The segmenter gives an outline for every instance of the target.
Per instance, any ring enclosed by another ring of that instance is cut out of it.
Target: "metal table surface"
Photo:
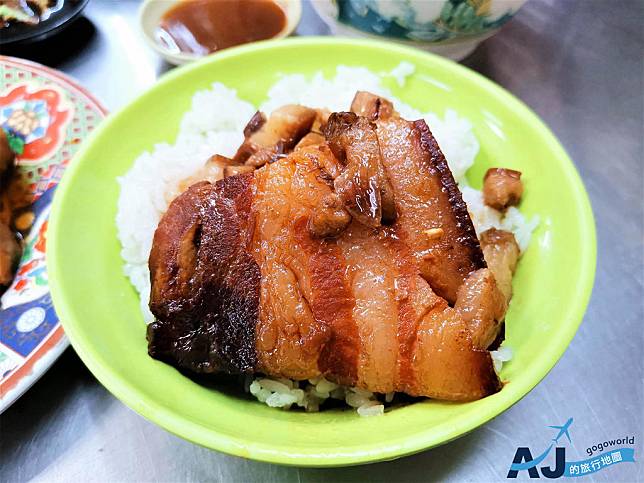
[[[463,62],[504,86],[530,105],[555,132],[577,165],[592,201],[597,223],[598,259],[595,289],[582,325],[562,359],[545,379],[519,403],[483,427],[447,445],[397,461],[342,469],[298,469],[254,462],[210,451],[171,435],[125,407],[96,381],[70,347],[41,380],[0,417],[0,481],[314,481],[366,480],[377,481],[503,481],[517,446],[540,445],[546,427],[574,417],[572,457],[585,458],[585,448],[599,441],[628,434],[636,437],[636,460],[642,456],[644,334],[643,243],[643,114],[644,110],[643,39],[644,4],[638,0],[530,0],[517,17]],[[136,27],[137,0],[91,0],[84,18],[46,48],[16,52],[72,74],[100,98],[113,111],[153,84],[158,75],[169,68],[142,41]],[[644,481],[643,464],[625,463],[586,477],[587,481]],[[325,34],[329,31],[306,2],[299,34]]]

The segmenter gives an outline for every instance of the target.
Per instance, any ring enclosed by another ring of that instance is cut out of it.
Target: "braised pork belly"
[[[285,106],[268,117],[256,113],[245,133],[245,141],[226,169],[253,168],[217,181],[207,180],[192,185],[172,202],[156,230],[149,262],[152,286],[150,307],[156,319],[148,328],[149,355],[185,369],[200,373],[261,374],[298,380],[323,376],[333,382],[381,393],[397,392],[455,401],[479,399],[502,388],[487,348],[498,336],[511,293],[511,279],[517,256],[506,236],[487,233],[484,247],[489,267],[460,193],[438,144],[424,121],[408,121],[400,118],[389,101],[360,91],[351,106],[353,112],[327,113],[299,106]]]

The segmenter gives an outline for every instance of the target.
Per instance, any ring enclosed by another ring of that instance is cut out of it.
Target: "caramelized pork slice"
[[[350,110],[360,116],[366,117],[369,121],[374,121],[379,119],[386,120],[392,117],[398,117],[398,115],[394,108],[392,103],[386,99],[366,91],[358,91],[353,99]]]
[[[245,139],[234,157],[236,162],[258,167],[276,160],[288,153],[294,148],[301,138],[311,131],[311,127],[318,116],[316,110],[298,105],[287,105],[273,111],[268,121],[263,113],[257,112],[251,119],[244,131]]]
[[[340,175],[334,179],[334,188],[347,209],[356,220],[369,227],[378,227],[384,224],[390,224],[397,218],[392,188],[384,169],[375,126],[365,118],[349,112],[332,113],[324,131],[325,137],[332,152],[344,167]]]
[[[485,204],[498,210],[504,210],[510,206],[518,205],[523,192],[523,185],[520,178],[521,172],[509,169],[501,168],[492,168],[488,169],[484,177],[483,194]]]
[[[513,234],[507,231],[492,228],[482,233],[480,237],[481,246],[488,266],[492,272],[499,288],[502,293],[508,305],[512,295],[512,278],[515,271],[520,253],[519,247]]]
[[[398,218],[395,225],[398,234],[405,240],[417,262],[422,275],[436,293],[451,304],[455,303],[458,290],[470,273],[486,266],[474,228],[462,196],[448,166],[444,156],[424,120],[411,122],[398,118],[376,121],[378,140],[386,173],[392,185]]]
[[[170,204],[168,210],[155,231],[149,261],[151,288],[150,306],[154,312],[158,312],[161,319],[171,313],[161,311],[168,306],[167,301],[178,301],[192,297],[192,288],[189,282],[194,273],[196,263],[197,241],[199,243],[202,220],[202,212],[206,203],[212,187],[209,182],[199,182],[191,186]]]
[[[288,157],[258,170],[255,175],[256,193],[253,204],[255,247],[254,254],[261,270],[261,299],[256,344],[261,372],[278,377],[305,379],[316,377],[329,366],[335,366],[338,359],[351,358],[346,352],[352,350],[351,325],[347,323],[352,302],[346,295],[345,282],[341,275],[343,268],[336,256],[337,250],[332,243],[326,243],[310,235],[308,226],[312,212],[321,205],[323,199],[333,194],[331,186],[319,177],[308,156],[317,152],[316,148],[310,147],[295,151]],[[350,364],[336,369],[337,380],[348,381],[355,364]],[[306,249],[310,246],[316,247],[315,257]],[[335,328],[340,332],[333,336]],[[343,325],[349,330],[342,332]]]
[[[254,372],[257,368],[255,345],[255,331],[258,314],[260,279],[259,267],[247,249],[252,233],[249,217],[252,198],[252,173],[224,179],[213,185],[207,182],[201,182],[194,185],[172,202],[155,232],[149,263],[152,288],[149,307],[157,320],[148,326],[148,349],[151,356],[199,373],[223,372],[236,374]]]

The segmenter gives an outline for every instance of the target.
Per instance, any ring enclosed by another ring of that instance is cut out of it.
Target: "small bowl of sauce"
[[[154,49],[171,63],[178,65],[209,55],[223,49],[256,41],[286,37],[294,31],[301,17],[301,0],[145,0],[140,11],[140,23],[146,38]]]

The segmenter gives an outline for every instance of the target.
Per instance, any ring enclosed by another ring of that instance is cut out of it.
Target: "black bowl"
[[[43,40],[63,29],[76,19],[90,0],[64,0],[62,7],[57,11],[52,13],[48,18],[36,25],[29,25],[21,23],[14,23],[7,27],[0,29],[0,47],[13,47],[20,45]]]

